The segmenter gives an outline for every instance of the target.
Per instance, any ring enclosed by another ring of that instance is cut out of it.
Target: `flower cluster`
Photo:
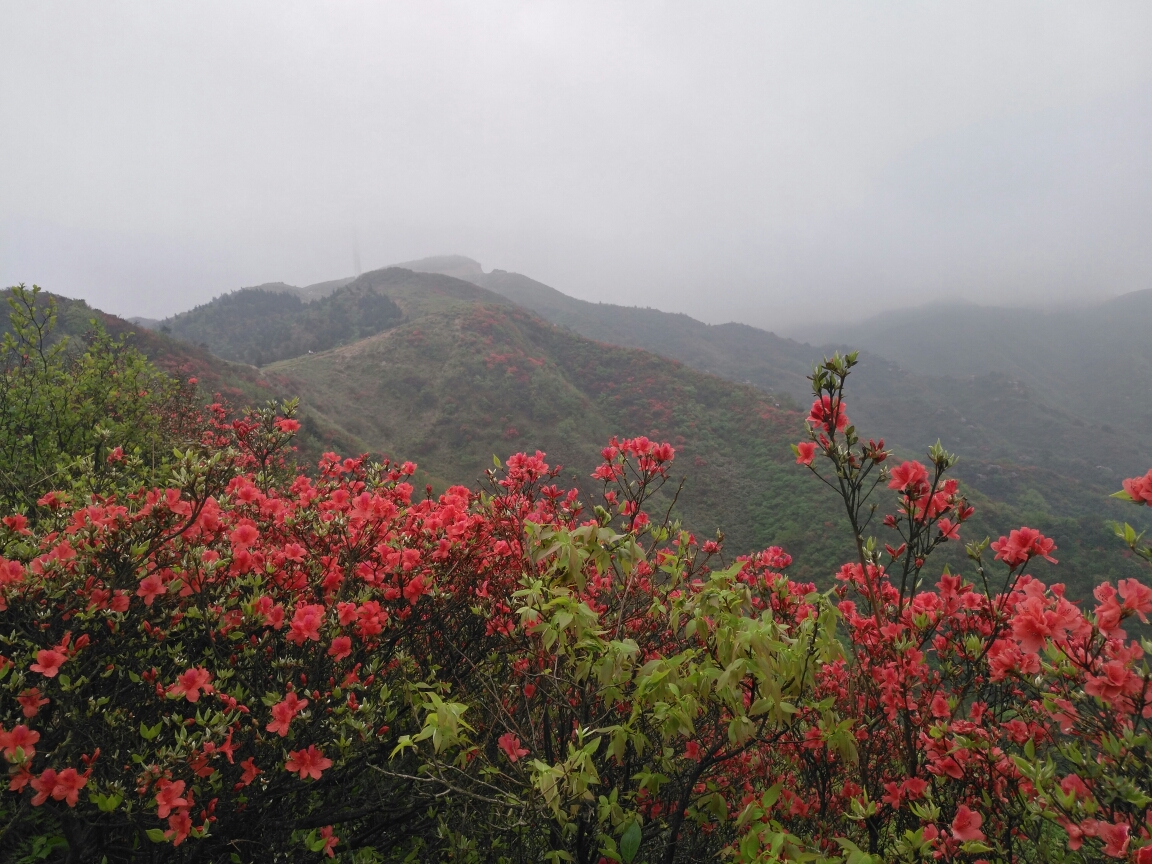
[[[815,457],[822,454],[858,538],[859,560],[842,566],[835,591],[850,650],[847,661],[822,665],[815,701],[797,712],[804,740],[774,753],[772,774],[780,794],[746,804],[750,832],[736,849],[738,859],[750,861],[769,847],[820,857],[846,850],[865,860],[1017,861],[1126,859],[1152,862],[1152,779],[1147,760],[1152,732],[1152,679],[1141,643],[1127,638],[1122,622],[1152,612],[1152,588],[1134,578],[1098,585],[1090,612],[1071,600],[1060,583],[1046,586],[1025,572],[1035,558],[1054,563],[1055,542],[1028,526],[966,549],[976,571],[973,580],[945,571],[931,588],[922,581],[926,560],[938,544],[958,539],[958,528],[973,512],[946,474],[955,460],[937,447],[928,466],[911,460],[884,470],[879,445],[861,442],[849,427],[825,422],[796,448],[798,462],[818,472]],[[843,383],[854,357],[827,360],[812,378],[819,397],[811,416],[843,409]],[[899,544],[879,544],[863,536],[872,512],[868,497],[885,481],[897,505],[882,524],[899,535]],[[1125,482],[1126,496],[1142,504],[1142,478]],[[1145,552],[1131,528],[1117,530],[1137,552]],[[982,561],[984,548],[992,548],[999,577]]]
[[[1122,483],[1123,491],[1131,500],[1139,504],[1147,504],[1152,503],[1152,469],[1142,477],[1124,479]]]

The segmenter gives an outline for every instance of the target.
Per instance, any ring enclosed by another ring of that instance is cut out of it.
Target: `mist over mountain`
[[[387,263],[451,247],[586,299],[684,312],[712,324],[731,319],[773,330],[814,320],[843,321],[936,298],[965,297],[993,304],[1086,300],[1147,287],[1152,261],[1147,237],[1152,223],[1152,10],[1141,4],[825,8],[800,4],[705,7],[499,4],[432,9],[425,4],[302,8],[289,16],[275,3],[244,7],[94,9],[79,3],[62,17],[36,4],[10,4],[4,13],[9,49],[0,60],[0,117],[20,133],[0,143],[0,284],[34,280],[113,312],[162,319],[232,287],[276,279],[300,286],[355,273],[354,248],[365,261]]]
[[[1152,317],[1152,288],[1073,309],[1048,311],[1016,307],[998,308],[973,305],[933,305],[897,311],[833,331],[837,341],[874,351],[919,374],[962,378],[999,373],[1008,374],[1050,405],[1070,413],[1098,427],[1110,426],[1134,436],[1133,445],[1140,448],[1152,419],[1152,345],[1147,336]]]

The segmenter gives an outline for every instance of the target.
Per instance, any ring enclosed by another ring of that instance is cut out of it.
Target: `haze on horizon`
[[[1079,303],[1152,286],[1152,5],[1141,3],[792,4],[316,3],[92,4],[0,2],[0,284],[35,283],[124,316],[165,317],[240,286],[280,280],[299,285],[351,275],[356,251],[364,270],[430,255],[454,253],[525,274],[579,298],[681,311],[710,322],[737,320],[776,330],[949,298],[1002,305]]]

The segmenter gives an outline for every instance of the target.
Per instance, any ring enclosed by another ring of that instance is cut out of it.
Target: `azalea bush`
[[[827,697],[800,714],[808,729],[803,745],[775,751],[784,793],[767,795],[742,814],[754,827],[740,845],[743,860],[810,855],[859,861],[1079,861],[1152,857],[1148,839],[1152,782],[1149,755],[1152,686],[1142,644],[1126,638],[1123,621],[1152,612],[1152,588],[1134,579],[1097,587],[1091,611],[1066,598],[1063,584],[1044,586],[1025,572],[1037,556],[1053,561],[1054,542],[1025,526],[995,540],[967,544],[971,576],[944,571],[928,578],[929,556],[942,543],[959,541],[961,527],[973,512],[947,474],[956,460],[937,445],[926,466],[914,460],[890,466],[882,442],[860,440],[846,413],[844,386],[855,356],[827,360],[816,372],[808,439],[795,446],[797,460],[840,494],[860,556],[836,573],[838,605],[850,658],[822,667],[816,697]],[[833,729],[849,731],[855,744],[848,752],[828,739]],[[1127,497],[1140,501],[1146,480],[1126,482]],[[892,542],[881,542],[866,533],[870,526],[888,532]],[[1147,557],[1131,527],[1118,532]],[[891,512],[883,513],[881,495],[893,495]]]
[[[489,634],[468,607],[476,577],[501,570],[510,555],[498,551],[500,524],[474,512],[474,494],[459,488],[414,503],[407,479],[415,467],[327,458],[316,481],[301,474],[277,484],[270,468],[297,421],[268,413],[231,424],[232,441],[208,456],[185,455],[173,468],[171,485],[73,503],[65,492],[42,496],[35,532],[21,515],[6,518],[3,570],[3,745],[20,811],[44,808],[71,850],[129,858],[153,844],[198,844],[190,857],[259,859],[270,849],[334,848],[333,822],[362,828],[361,841],[383,833],[392,841],[427,827],[410,783],[396,776],[406,764],[386,758],[404,724],[405,706],[429,675],[450,644],[471,653]],[[394,773],[376,774],[377,763],[388,763]]]
[[[638,439],[610,448],[602,475],[614,487],[589,521],[574,496],[544,483],[552,474],[540,455],[513,457],[485,496],[457,487],[415,502],[408,479],[415,466],[326,457],[317,479],[286,473],[277,460],[297,422],[267,411],[205,431],[217,449],[209,458],[183,454],[168,486],[76,501],[62,490],[41,497],[34,531],[23,514],[4,518],[2,685],[6,690],[0,742],[9,765],[9,844],[59,841],[76,855],[132,858],[159,844],[191,859],[334,851],[340,846],[408,854],[472,848],[529,860],[571,847],[581,860],[657,847],[671,860],[685,815],[704,825],[726,822],[732,772],[783,735],[820,665],[837,653],[827,606],[809,585],[768,604],[758,595],[784,557],[773,549],[752,566],[709,570],[717,543],[696,544],[689,534],[651,525],[642,506],[666,471],[672,448]],[[492,828],[492,806],[515,814],[499,830]],[[614,791],[585,803],[607,781]],[[787,607],[791,624],[772,612]]]
[[[0,850],[5,860],[242,861],[272,860],[570,862],[783,861],[1150,861],[1152,683],[1142,644],[1125,633],[1152,611],[1152,589],[1139,579],[1100,585],[1091,604],[1030,576],[1030,563],[1059,555],[1052,541],[1026,526],[968,544],[967,571],[932,570],[933,552],[960,541],[973,511],[951,473],[955,460],[938,445],[924,462],[896,460],[880,440],[864,440],[849,421],[844,393],[855,356],[827,359],[812,375],[815,399],[795,458],[843,501],[857,556],[828,577],[828,590],[788,578],[789,555],[779,547],[732,557],[720,538],[698,538],[653,503],[673,476],[674,448],[642,437],[610,440],[588,492],[561,488],[543,453],[516,454],[490,471],[479,489],[414,490],[412,463],[326,455],[313,470],[293,465],[294,402],[232,416],[223,406],[195,407],[193,385],[165,381],[136,394],[174,449],[152,462],[127,427],[109,427],[97,452],[88,438],[28,457],[29,474],[52,484],[0,514],[0,745],[7,767],[7,790],[0,793]],[[1122,496],[1142,505],[1152,501],[1152,474],[1126,482]],[[186,392],[187,410],[166,413],[149,401],[153,392]],[[88,367],[53,360],[46,368],[67,388]],[[1152,561],[1152,551],[1128,525],[1115,530],[1136,555]]]
[[[396,752],[420,751],[426,785],[469,805],[451,823],[456,848],[485,860],[650,861],[696,860],[718,854],[736,835],[735,817],[748,793],[767,778],[769,752],[794,736],[797,707],[810,699],[821,667],[842,656],[833,631],[834,610],[812,585],[791,584],[780,572],[790,561],[780,548],[726,564],[716,540],[702,542],[663,519],[653,520],[644,507],[667,477],[673,448],[641,438],[610,442],[594,476],[603,482],[602,502],[586,515],[576,494],[544,486],[533,510],[524,482],[549,476],[541,455],[510,460],[508,476],[496,478],[491,507],[519,528],[513,550],[524,559],[519,581],[502,589],[487,582],[480,605],[506,634],[495,651],[484,657],[457,657],[476,673],[448,706],[434,693],[418,709],[426,718],[422,732],[402,738]],[[493,830],[493,813],[500,813],[504,824]]]

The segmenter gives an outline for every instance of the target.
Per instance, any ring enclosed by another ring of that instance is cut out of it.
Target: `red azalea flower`
[[[157,815],[160,819],[166,818],[172,811],[189,807],[190,803],[183,795],[186,783],[182,780],[174,781],[160,779],[156,786],[157,791],[155,799],[158,808]]]
[[[166,593],[168,588],[157,574],[153,573],[141,580],[136,595],[143,598],[146,606],[151,606],[156,597]]]
[[[347,657],[352,653],[351,648],[352,642],[350,637],[346,636],[337,636],[332,642],[328,650],[327,654],[338,661]]]
[[[68,659],[66,655],[56,649],[38,650],[36,662],[30,665],[31,671],[38,672],[49,678],[56,677],[60,670],[61,665]]]
[[[834,430],[843,431],[849,424],[842,400],[837,400],[834,405],[830,396],[825,394],[813,402],[807,422],[815,426],[820,426],[830,433]]]
[[[46,802],[51,796],[56,784],[57,772],[53,769],[47,767],[38,778],[34,778],[30,781],[32,787],[37,793],[33,798],[31,802],[33,806],[40,806]]]
[[[891,469],[890,478],[888,488],[900,491],[908,491],[910,495],[916,496],[928,493],[928,483],[929,475],[927,469],[917,461],[907,461]]]
[[[290,751],[288,760],[285,764],[285,769],[293,773],[299,773],[300,780],[306,779],[310,777],[315,780],[320,780],[323,771],[332,766],[332,761],[324,757],[321,751],[312,744],[306,750]]]
[[[319,627],[323,624],[324,614],[324,606],[317,604],[305,604],[296,607],[287,638],[296,644],[301,645],[307,640],[320,641]]]
[[[510,761],[514,763],[531,751],[521,747],[520,739],[515,734],[508,732],[498,738],[498,745],[502,751],[506,754]]]
[[[951,824],[952,832],[955,839],[962,842],[984,840],[985,836],[980,829],[983,821],[982,816],[965,805],[960,805]]]
[[[300,699],[295,692],[289,692],[285,698],[271,708],[271,712],[274,720],[266,726],[267,731],[277,733],[283,737],[287,736],[290,723],[298,713],[306,708],[309,703],[308,699]]]
[[[63,800],[71,807],[75,807],[78,801],[79,790],[87,784],[87,777],[78,773],[75,768],[68,767],[57,774],[52,791],[52,798],[58,801]]]
[[[195,667],[187,670],[178,677],[176,683],[169,689],[170,693],[179,696],[183,695],[190,702],[194,703],[199,700],[201,689],[206,694],[210,694],[215,691],[209,682],[213,679],[211,673],[201,667]]]
[[[323,851],[329,858],[334,858],[334,848],[339,842],[339,837],[335,836],[333,826],[326,826],[320,829],[320,835],[324,842]]]
[[[36,716],[40,707],[49,703],[49,699],[41,696],[38,688],[32,687],[22,691],[16,699],[22,707],[23,714],[27,719]]]
[[[802,441],[796,445],[797,456],[796,461],[797,464],[810,465],[813,461],[816,450],[816,446],[815,442],[809,441]]]
[[[40,733],[22,724],[17,726],[10,732],[4,732],[0,727],[0,745],[6,759],[13,760],[16,756],[16,751],[21,750],[25,761],[30,760],[36,751],[34,746],[40,738]]]
[[[253,756],[239,763],[242,768],[241,785],[246,786],[252,783],[256,776],[263,772],[255,765]]]
[[[192,828],[192,821],[186,810],[181,810],[171,814],[168,819],[170,829],[164,832],[164,836],[172,841],[173,846],[179,846],[188,836]]]

